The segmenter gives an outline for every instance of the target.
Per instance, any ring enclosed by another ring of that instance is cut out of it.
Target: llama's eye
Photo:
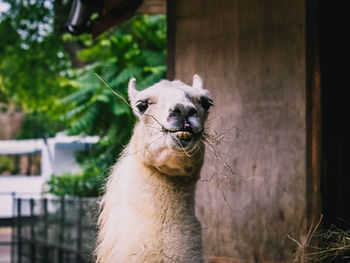
[[[137,102],[136,105],[137,108],[140,113],[144,113],[148,107],[148,104],[149,106],[148,100],[141,100]]]
[[[203,97],[202,97],[200,101],[200,104],[203,109],[207,111],[208,111],[211,106],[213,106],[213,100],[209,98]]]

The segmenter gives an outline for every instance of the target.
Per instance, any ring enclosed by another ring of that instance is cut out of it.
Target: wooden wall
[[[219,148],[223,162],[217,159],[211,151],[207,150],[207,158],[197,190],[197,214],[202,224],[203,232],[204,252],[207,262],[289,262],[296,244],[287,237],[288,234],[299,241],[306,232],[306,165],[306,123],[305,2],[301,0],[286,1],[270,0],[265,1],[253,0],[168,0],[169,36],[169,79],[176,78],[191,84],[193,73],[198,73],[203,77],[206,88],[210,90],[214,98],[215,106],[210,115],[210,128],[220,133],[226,131]],[[229,172],[224,169],[223,161],[233,169]]]

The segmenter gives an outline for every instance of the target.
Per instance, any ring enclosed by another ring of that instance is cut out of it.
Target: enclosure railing
[[[94,262],[94,257],[93,252],[95,247],[96,235],[97,231],[96,226],[98,210],[98,199],[94,198],[63,198],[15,198],[15,215],[13,225],[13,238],[14,250],[12,262],[16,262],[20,263],[25,262],[62,263],[66,262],[73,263]]]

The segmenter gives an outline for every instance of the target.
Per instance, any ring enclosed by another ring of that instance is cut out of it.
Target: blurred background
[[[136,76],[138,89],[142,89],[164,78],[177,79],[190,84],[195,72],[203,78],[205,87],[213,94],[215,104],[208,120],[208,131],[216,140],[206,151],[206,158],[196,192],[196,213],[202,225],[204,260],[212,263],[349,262],[350,250],[350,180],[347,164],[347,150],[350,146],[347,101],[349,61],[348,18],[349,9],[341,1],[311,0],[278,1],[274,0],[105,0],[101,1],[83,0],[0,0],[0,262],[94,262],[93,250],[95,242],[97,207],[110,168],[129,139],[135,119],[128,106],[118,98],[97,78],[96,73],[114,90],[126,99],[128,78]]]

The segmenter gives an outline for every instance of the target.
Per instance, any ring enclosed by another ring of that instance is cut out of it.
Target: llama
[[[135,125],[133,136],[113,169],[106,186],[106,193],[102,200],[99,221],[99,229],[97,253],[97,262],[101,263],[152,262],[189,262],[193,263],[202,262],[201,226],[194,213],[194,195],[196,183],[199,177],[204,157],[204,145],[201,139],[204,131],[204,126],[212,100],[208,91],[203,88],[202,80],[198,75],[194,75],[192,87],[178,81],[169,81],[163,80],[152,86],[142,91],[136,91],[136,81],[133,77],[128,84],[129,101],[138,120]]]

